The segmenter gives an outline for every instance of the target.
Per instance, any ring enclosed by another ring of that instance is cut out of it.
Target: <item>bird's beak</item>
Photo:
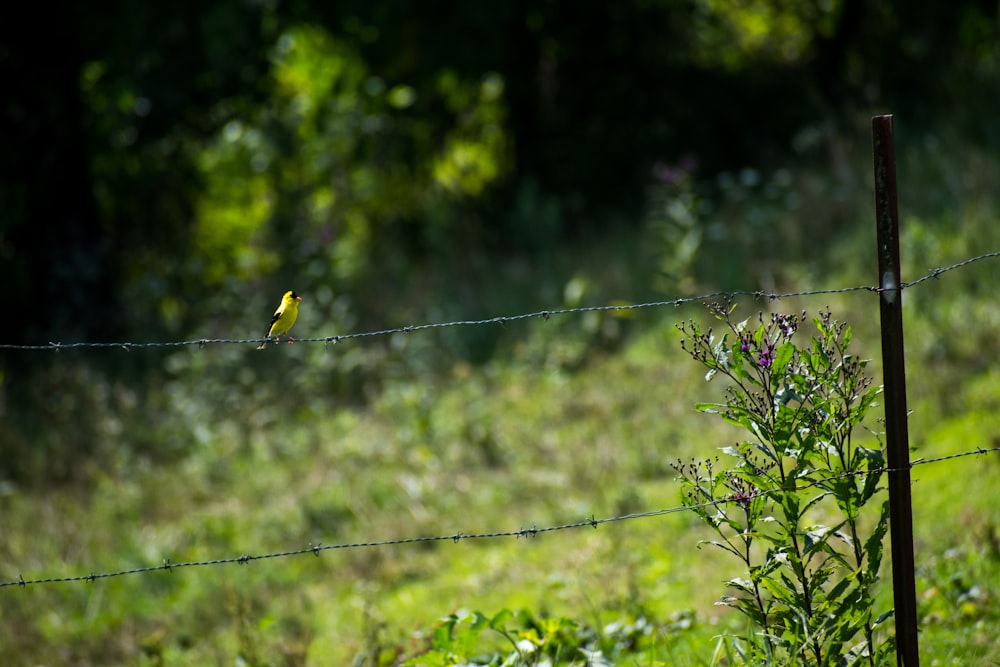
[[[297,296],[296,298],[295,296],[295,301],[297,302],[301,302],[302,298]]]

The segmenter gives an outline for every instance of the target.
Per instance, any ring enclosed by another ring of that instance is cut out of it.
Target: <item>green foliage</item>
[[[814,321],[818,332],[807,346],[796,346],[792,339],[805,316],[776,315],[752,328],[747,320],[735,323],[731,318],[734,307],[714,305],[712,311],[728,330],[720,337],[692,322],[679,326],[685,337],[681,345],[708,370],[707,380],[720,373],[732,381],[723,404],[700,404],[699,410],[717,414],[750,433],[752,437],[722,451],[736,463],[719,467],[719,460],[674,464],[682,479],[682,500],[720,537],[707,543],[735,557],[746,570],[726,583],[733,591],[722,602],[741,611],[753,628],[738,649],[750,664],[801,664],[806,665],[883,664],[892,649],[891,641],[877,639],[877,631],[890,614],[876,615],[874,597],[888,524],[888,502],[871,518],[863,513],[878,491],[885,463],[881,451],[855,443],[855,434],[880,391],[863,371],[867,363],[848,352],[852,330],[825,311]]]
[[[696,192],[693,186],[695,162],[693,158],[689,157],[675,165],[657,164],[652,172],[656,182],[647,190],[648,207],[645,222],[654,240],[652,245],[653,263],[657,271],[656,286],[662,293],[672,293],[679,288],[691,286],[690,278],[706,232],[706,220],[711,210],[709,199]]]
[[[757,62],[794,63],[807,57],[818,41],[833,35],[836,20],[844,11],[844,1],[820,3],[746,3],[733,0],[699,0],[699,21],[695,28],[698,39],[697,57],[700,61],[720,65],[734,69],[740,69]]]
[[[644,616],[608,625],[598,632],[575,620],[563,617],[538,616],[527,610],[512,611],[505,609],[490,618],[479,612],[453,614],[442,620],[434,631],[430,649],[411,658],[402,664],[413,667],[450,667],[469,664],[503,667],[522,667],[546,665],[586,665],[592,667],[618,664],[624,658],[645,654],[644,665],[658,666],[670,664],[655,656],[661,654],[657,632],[671,633],[682,632],[690,626],[690,619],[682,615],[669,625],[657,628]],[[488,648],[500,639],[500,648]]]

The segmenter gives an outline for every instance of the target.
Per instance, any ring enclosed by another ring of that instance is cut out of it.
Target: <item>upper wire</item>
[[[758,290],[719,291],[695,296],[632,304],[621,304],[552,309],[512,315],[403,326],[372,331],[351,333],[332,336],[295,339],[300,343],[336,343],[351,339],[375,337],[433,329],[461,326],[476,326],[506,323],[535,318],[547,319],[554,316],[592,312],[620,312],[704,302],[721,299],[747,297],[772,301],[790,298],[854,292],[858,291],[879,292],[880,287],[863,285],[848,287],[778,293]],[[195,340],[154,342],[80,342],[72,343],[50,342],[46,344],[0,344],[0,349],[39,351],[54,351],[85,348],[117,348],[127,351],[133,349],[196,346],[200,347],[222,344],[258,344],[273,339],[263,338],[204,338]],[[1000,257],[1000,250],[970,258],[948,266],[933,269],[918,279],[902,283],[903,288],[912,287],[943,274],[985,259]]]

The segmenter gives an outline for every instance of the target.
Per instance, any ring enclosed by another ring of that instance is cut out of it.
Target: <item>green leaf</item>
[[[865,504],[876,492],[883,473],[881,469],[884,468],[884,456],[882,450],[875,450],[864,448],[858,448],[868,461],[868,470],[877,472],[872,472],[865,476],[864,483],[861,494],[861,505]]]
[[[699,545],[708,544],[719,548],[731,553],[738,558],[742,558],[742,555],[733,547],[726,542],[705,540],[699,542]]]
[[[866,560],[866,568],[876,578],[878,571],[880,565],[884,548],[884,539],[889,527],[889,504],[886,500],[881,507],[879,519],[864,545],[864,552]]]
[[[491,629],[498,630],[504,629],[506,624],[514,617],[514,613],[508,609],[503,609],[492,617],[489,621],[489,626]]]
[[[744,578],[734,578],[724,582],[726,585],[752,595],[756,592],[752,581]]]
[[[775,401],[781,406],[785,406],[792,401],[801,403],[805,400],[803,396],[796,391],[796,389],[793,385],[786,381],[782,386],[775,394]]]
[[[724,334],[720,341],[713,349],[713,355],[715,363],[720,370],[728,370],[730,366],[729,351],[727,342],[728,334]]]
[[[436,648],[446,648],[451,645],[452,637],[452,629],[459,618],[453,614],[441,620],[443,621],[435,628],[433,636],[433,646]]]
[[[794,356],[796,348],[794,344],[790,342],[786,342],[777,348],[774,359],[771,366],[771,377],[780,381],[785,375],[790,362]]]

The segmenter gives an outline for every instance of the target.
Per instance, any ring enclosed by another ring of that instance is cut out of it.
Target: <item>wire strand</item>
[[[854,286],[848,287],[778,293],[756,290],[720,291],[694,296],[633,304],[624,304],[552,309],[512,315],[405,326],[323,337],[297,338],[295,342],[333,344],[352,339],[376,337],[434,329],[462,326],[477,326],[506,323],[535,318],[549,319],[554,316],[593,312],[620,312],[705,302],[713,300],[743,297],[773,301],[796,297],[803,297],[854,292],[858,291],[879,292],[881,288],[874,286]],[[251,345],[274,340],[266,338],[212,339],[204,338],[195,340],[158,342],[84,342],[70,343],[52,342],[34,345],[10,344],[0,344],[0,349],[31,351],[55,351],[86,348],[117,348],[127,351],[134,349],[179,347],[231,344]],[[934,269],[916,280],[901,283],[903,288],[912,287],[949,272],[986,259],[1000,257],[1000,250],[967,259],[952,265]]]
[[[25,588],[30,585],[82,582],[93,582],[103,579],[177,569],[234,564],[244,565],[257,561],[312,554],[319,558],[321,553],[334,550],[374,548],[436,542],[454,542],[508,538],[532,538],[542,534],[588,527],[594,528],[606,524],[660,516],[719,505],[741,503],[757,497],[792,491],[802,491],[840,478],[907,471],[917,466],[939,463],[961,458],[1000,452],[1000,446],[973,450],[910,462],[909,468],[895,468],[883,467],[862,471],[850,471],[827,477],[790,489],[763,490],[738,499],[730,497],[700,503],[599,518],[594,518],[543,527],[535,527],[513,530],[465,534],[461,532],[451,534],[336,544],[332,545],[311,544],[307,547],[257,555],[244,554],[239,556],[207,560],[173,563],[166,559],[159,565],[75,576],[68,576],[34,579],[24,579],[22,575],[12,581],[0,582],[0,588],[15,587]]]

